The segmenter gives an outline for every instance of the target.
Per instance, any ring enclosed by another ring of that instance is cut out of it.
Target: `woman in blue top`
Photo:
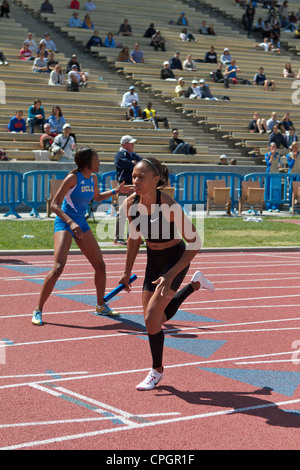
[[[106,39],[105,37],[104,45],[105,47],[114,48],[116,47],[115,40],[113,39],[113,35],[110,31],[107,35]]]
[[[272,142],[269,147],[269,152],[265,154],[265,159],[267,166],[266,173],[278,173],[278,169],[282,167],[281,155],[277,151],[277,147],[275,142]],[[266,179],[266,191],[265,193],[267,201],[273,201],[271,200],[281,199],[281,178],[280,176],[277,178],[272,178],[272,185],[269,178]],[[271,212],[274,210],[276,212],[280,212],[279,204],[270,202],[267,202],[266,206],[268,211]]]
[[[49,117],[48,121],[51,127],[51,133],[54,133],[59,134],[63,132],[63,127],[66,122],[66,120],[62,113],[61,108],[58,106],[54,106],[56,107],[53,107],[51,116]]]
[[[75,161],[77,168],[69,173],[63,181],[51,204],[51,210],[57,214],[54,227],[54,265],[44,281],[37,307],[33,312],[32,323],[38,326],[42,325],[42,310],[64,268],[73,237],[82,252],[90,262],[95,271],[95,283],[97,294],[97,303],[96,310],[97,314],[114,315],[119,315],[103,302],[106,280],[106,274],[105,265],[100,248],[85,218],[86,211],[90,201],[94,200],[99,202],[119,192],[124,183],[112,190],[99,193],[97,173],[99,169],[98,153],[90,147],[82,147],[75,153]]]

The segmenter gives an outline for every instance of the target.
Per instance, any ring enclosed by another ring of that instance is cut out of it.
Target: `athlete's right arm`
[[[54,197],[52,202],[51,205],[51,210],[55,213],[70,226],[71,230],[72,229],[71,224],[75,222],[62,210],[60,206],[62,203],[64,198],[68,191],[76,185],[77,181],[76,173],[75,175],[71,173],[66,176]]]
[[[131,220],[129,214],[129,210],[132,204],[135,194],[134,194],[125,199],[122,207],[129,221],[129,236],[127,240],[127,250],[126,261],[123,275],[122,276],[119,281],[120,284],[123,283],[127,292],[130,292],[129,280],[136,257],[138,253],[141,241],[141,237],[130,237],[130,230],[131,226],[130,222]]]

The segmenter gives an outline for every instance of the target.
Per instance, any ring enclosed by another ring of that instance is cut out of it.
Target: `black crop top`
[[[151,204],[151,209],[152,213],[148,214],[147,208],[143,207],[142,214],[138,209],[140,198],[141,197],[136,194],[129,212],[129,217],[137,232],[141,232],[146,241],[154,243],[162,243],[170,241],[178,237],[177,230],[175,235],[175,228],[173,220],[170,222],[164,217],[161,205],[161,192],[157,190],[156,204],[154,205],[154,211]]]

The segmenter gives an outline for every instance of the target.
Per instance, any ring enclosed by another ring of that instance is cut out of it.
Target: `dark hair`
[[[60,106],[57,106],[57,105],[53,107],[52,110],[52,115],[55,115],[54,109],[57,108],[59,111],[59,116],[61,117],[63,115],[61,110]]]
[[[168,185],[169,177],[169,172],[167,166],[163,164],[158,160],[155,158],[151,157],[147,157],[146,159],[141,160],[141,163],[145,164],[149,170],[151,170],[155,177],[156,176],[160,176],[157,186],[157,188],[162,189]]]
[[[94,148],[90,147],[83,147],[79,148],[75,155],[74,160],[77,166],[77,170],[73,170],[76,171],[81,171],[82,169],[87,168],[91,169],[92,165],[92,157],[95,152]]]

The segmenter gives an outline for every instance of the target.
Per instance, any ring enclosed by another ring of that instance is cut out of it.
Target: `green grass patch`
[[[204,220],[204,248],[241,247],[271,247],[282,246],[286,247],[299,245],[300,239],[300,226],[296,224],[288,223],[283,220],[281,221],[274,220],[270,217],[263,218],[263,221],[258,223],[252,222],[245,222],[243,217],[211,217]],[[0,250],[16,250],[53,249],[53,230],[54,220],[21,220],[9,219],[0,221]],[[113,234],[114,230],[115,219],[105,219],[100,223],[89,220],[90,227],[99,242],[101,247],[101,242],[113,241],[107,237],[108,233]],[[22,238],[24,234],[34,235],[34,238]],[[73,240],[71,248],[77,248],[76,244]],[[300,217],[289,217],[288,219],[298,219]]]

